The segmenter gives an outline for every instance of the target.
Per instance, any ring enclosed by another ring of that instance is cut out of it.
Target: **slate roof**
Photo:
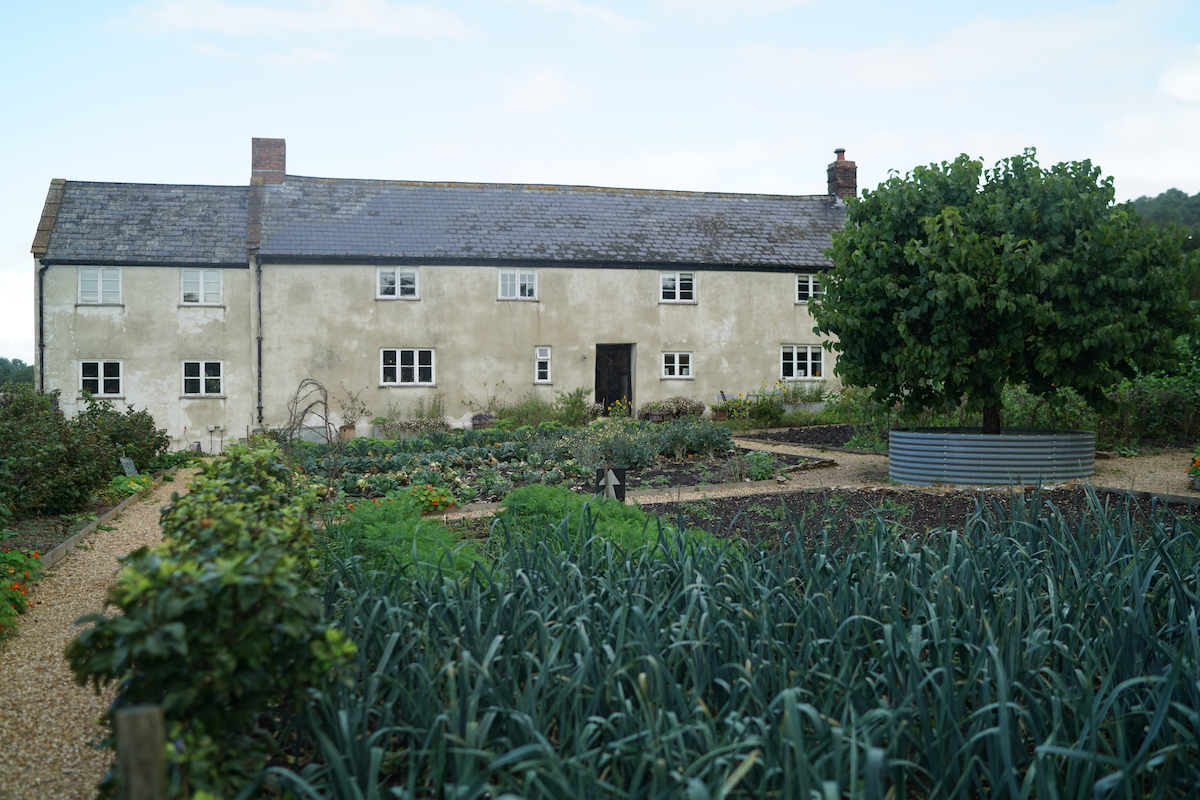
[[[248,265],[245,242],[248,187],[135,184],[66,181],[44,262],[79,263]]]
[[[846,209],[832,197],[685,192],[519,184],[474,184],[322,179],[288,175],[283,184],[262,186],[261,259],[270,262],[324,263],[378,261],[437,263],[552,262],[654,266],[671,265],[783,269],[829,266],[824,254],[833,231],[842,228]],[[98,183],[66,181],[43,263],[204,264],[245,265],[249,187]]]
[[[521,184],[470,184],[318,179],[288,175],[283,184],[264,187],[261,253],[265,260],[282,261],[294,256],[313,261],[356,257],[413,260],[497,260],[602,263],[796,267],[829,265],[823,253],[830,245],[830,235],[844,224],[845,208],[830,196],[787,196],[663,191]]]

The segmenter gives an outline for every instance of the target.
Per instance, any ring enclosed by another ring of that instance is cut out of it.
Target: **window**
[[[516,268],[501,268],[499,272],[500,282],[499,299],[520,299],[535,300],[537,296],[537,271],[532,269]]]
[[[821,378],[823,374],[823,348],[819,345],[783,345],[781,351],[781,379],[810,379]]]
[[[381,383],[385,385],[434,385],[434,349],[383,349],[381,353]]]
[[[818,300],[823,296],[824,292],[820,284],[820,276],[816,274],[797,274],[796,279],[797,285],[796,300],[797,303],[806,303],[812,300]]]
[[[545,347],[535,347],[535,383],[551,383],[551,348],[547,346]]]
[[[81,390],[100,396],[122,396],[122,366],[120,361],[81,361]]]
[[[187,305],[220,305],[222,301],[222,271],[216,270],[181,269],[181,303]]]
[[[222,363],[218,361],[184,361],[183,366],[183,395],[203,397],[223,396],[223,374]]]
[[[662,378],[667,379],[691,378],[691,353],[680,352],[662,353]]]
[[[121,303],[121,268],[106,268],[80,267],[79,272],[79,304],[117,305]]]
[[[660,297],[661,302],[695,303],[695,282],[694,273],[688,272],[664,272],[659,274],[661,290]]]
[[[379,267],[377,271],[377,299],[418,299],[417,269],[413,267]]]

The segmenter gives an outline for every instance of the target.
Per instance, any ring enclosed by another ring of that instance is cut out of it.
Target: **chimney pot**
[[[857,170],[855,161],[845,160],[845,148],[835,148],[836,160],[828,165],[827,171],[828,185],[828,194],[841,198],[857,197]]]

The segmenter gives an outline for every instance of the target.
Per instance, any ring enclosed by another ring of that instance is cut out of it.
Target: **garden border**
[[[84,539],[96,530],[98,526],[117,516],[131,503],[157,488],[167,476],[174,476],[180,467],[176,466],[169,469],[154,478],[154,485],[126,498],[70,537],[41,556],[43,570],[48,570],[74,549]]]
[[[741,438],[753,442],[766,443],[791,447],[796,447],[822,451],[841,452],[849,454],[874,455],[888,457],[889,451],[883,451],[845,448],[822,445],[798,444],[777,440],[767,439],[749,439],[745,436],[738,436],[743,433],[755,433],[768,434],[793,430],[796,426],[777,428],[757,429],[750,431],[744,431],[731,432],[730,437],[732,441]],[[829,427],[848,423],[834,423],[826,426],[805,426],[808,427]]]

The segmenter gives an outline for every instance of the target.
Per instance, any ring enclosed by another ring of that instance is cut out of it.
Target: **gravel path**
[[[105,731],[97,722],[112,701],[112,689],[100,697],[89,687],[77,687],[62,653],[75,634],[74,622],[83,615],[103,611],[107,590],[119,572],[118,557],[161,541],[160,508],[169,501],[172,491],[184,492],[197,469],[179,470],[175,482],[165,482],[113,520],[114,531],[95,531],[84,543],[47,573],[30,591],[33,607],[22,616],[20,636],[0,643],[0,800],[90,799],[109,764],[109,753],[92,748],[88,743]]]

